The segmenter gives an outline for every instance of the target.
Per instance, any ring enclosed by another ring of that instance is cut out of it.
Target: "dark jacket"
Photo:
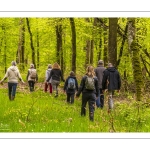
[[[63,78],[62,73],[60,69],[52,69],[48,78],[46,81],[47,81],[48,83],[52,76],[52,80],[61,81],[59,80],[65,81]]]
[[[85,87],[85,83],[87,76],[85,76],[87,75],[83,76],[83,78],[82,78],[78,92],[76,94],[77,97],[79,97],[82,91],[82,93],[95,93],[96,95],[97,98],[99,93],[98,80],[96,76],[94,78],[95,85],[95,89],[93,90],[87,90]]]
[[[75,76],[68,76],[68,77],[65,82],[64,87],[64,91],[66,91],[66,93],[75,93],[76,89],[78,92],[78,84],[77,80]],[[69,78],[71,78],[75,79],[75,84],[76,88],[74,89],[68,89],[68,82]]]
[[[98,79],[98,83],[99,89],[102,89],[102,82],[103,76],[103,72],[106,68],[102,65],[97,65],[99,66],[95,69],[95,73]]]
[[[110,67],[108,68],[103,72],[104,74],[103,73],[102,88],[104,90],[106,89],[111,90],[120,90],[121,84],[121,80],[120,75],[116,68],[114,67]]]

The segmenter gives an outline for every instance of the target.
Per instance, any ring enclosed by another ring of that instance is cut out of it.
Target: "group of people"
[[[85,116],[86,114],[86,105],[88,102],[89,110],[89,119],[94,122],[94,117],[95,105],[99,108],[103,109],[104,105],[104,93],[107,89],[108,93],[108,112],[113,109],[113,97],[115,90],[120,91],[121,85],[121,80],[120,75],[118,71],[113,65],[112,63],[109,63],[107,68],[104,67],[104,63],[102,59],[98,61],[98,65],[95,69],[93,66],[88,66],[85,74],[82,78],[80,84],[80,86],[78,86],[78,82],[74,72],[72,70],[66,80],[64,80],[61,69],[58,63],[57,62],[52,65],[50,63],[48,66],[45,73],[45,78],[44,91],[47,92],[49,87],[49,93],[54,94],[56,98],[58,95],[58,87],[61,81],[61,80],[66,83],[64,83],[64,87],[63,89],[67,96],[67,103],[69,103],[73,104],[74,102],[75,97],[78,98],[82,92],[81,116]],[[18,83],[18,78],[23,84],[24,82],[21,76],[18,68],[15,61],[12,61],[11,66],[8,68],[6,73],[4,77],[0,82],[1,83],[3,83],[8,77],[8,95],[10,100],[14,100],[16,92],[17,85]],[[29,85],[30,92],[34,92],[34,84],[38,81],[38,77],[35,67],[34,69],[34,64],[31,64],[26,77],[27,80]]]

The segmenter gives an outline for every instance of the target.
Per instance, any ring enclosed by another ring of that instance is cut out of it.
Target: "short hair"
[[[15,61],[12,61],[11,64],[12,66],[16,66],[17,65]]]
[[[100,65],[104,64],[103,60],[99,60],[98,63]]]
[[[48,64],[48,68],[52,68],[52,65],[50,64]]]
[[[30,64],[30,68],[34,68],[34,64]]]

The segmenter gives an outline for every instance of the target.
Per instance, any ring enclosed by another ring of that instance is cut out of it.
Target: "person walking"
[[[61,69],[58,63],[56,61],[53,65],[52,69],[48,78],[46,81],[48,83],[51,78],[52,90],[55,91],[55,97],[58,97],[58,87],[60,83],[61,79],[64,83],[65,82],[64,78],[63,78]]]
[[[49,64],[47,69],[45,73],[45,83],[44,90],[46,93],[49,87],[49,93],[52,94],[52,89],[51,78],[48,83],[46,81],[48,78],[52,69],[52,65],[50,64]]]
[[[109,62],[108,67],[103,73],[105,74],[103,74],[102,87],[103,92],[105,92],[106,88],[108,91],[108,111],[109,113],[111,109],[112,110],[114,106],[113,96],[116,89],[119,93],[120,91],[121,85],[121,81],[120,74],[116,68],[115,68],[111,62],[110,64]]]
[[[95,68],[95,73],[98,79],[98,83],[99,89],[100,93],[99,91],[98,99],[96,100],[96,104],[97,108],[103,108],[104,106],[104,95],[102,91],[102,86],[103,72],[106,68],[105,69],[103,60],[99,60],[98,63],[98,65],[96,69]]]
[[[33,92],[34,90],[35,82],[39,81],[38,80],[38,77],[36,69],[34,68],[34,64],[31,64],[30,67],[30,69],[28,69],[27,77],[26,78],[28,82],[30,90],[30,92]]]
[[[89,117],[90,121],[94,121],[94,114],[95,106],[95,102],[99,94],[98,80],[96,76],[95,75],[94,69],[93,66],[88,66],[86,70],[86,73],[82,78],[78,92],[76,93],[76,97],[79,97],[82,91],[82,97],[81,112],[81,116],[86,116],[86,105],[88,101],[89,111]]]
[[[66,92],[67,96],[67,103],[69,103],[73,104],[74,102],[75,92],[78,91],[78,84],[77,80],[75,76],[75,74],[72,70],[70,73],[70,77],[69,75],[65,82],[64,87],[64,92]]]
[[[15,61],[12,61],[11,64],[12,65],[8,68],[4,77],[0,82],[2,84],[4,81],[5,80],[8,78],[8,92],[9,100],[11,100],[11,101],[15,99],[16,91],[18,83],[18,78],[23,84],[24,82],[20,74],[18,67],[15,65],[17,65]]]

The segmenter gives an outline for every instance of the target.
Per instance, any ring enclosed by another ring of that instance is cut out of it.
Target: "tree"
[[[33,43],[33,37],[30,27],[30,23],[28,18],[26,18],[26,20],[28,31],[30,35],[30,45],[32,52],[32,62],[34,65],[36,69],[35,56],[35,49]]]
[[[24,18],[20,18],[19,21],[20,30],[19,31],[19,37],[18,48],[17,53],[16,62],[20,64],[20,67],[23,71],[24,69],[24,55],[25,47],[24,49],[25,39],[25,27],[24,23],[25,19]]]
[[[109,18],[109,36],[108,51],[108,58],[109,62],[111,62],[115,67],[117,64],[117,23],[118,19],[116,18]]]
[[[70,18],[70,22],[72,34],[72,72],[73,70],[76,75],[76,31],[74,18]]]
[[[139,52],[137,38],[135,35],[136,35],[135,18],[129,18],[128,21],[128,38],[129,52],[132,60],[133,74],[134,79],[136,87],[136,97],[137,101],[141,101],[143,81],[142,83],[142,74],[140,62]]]

